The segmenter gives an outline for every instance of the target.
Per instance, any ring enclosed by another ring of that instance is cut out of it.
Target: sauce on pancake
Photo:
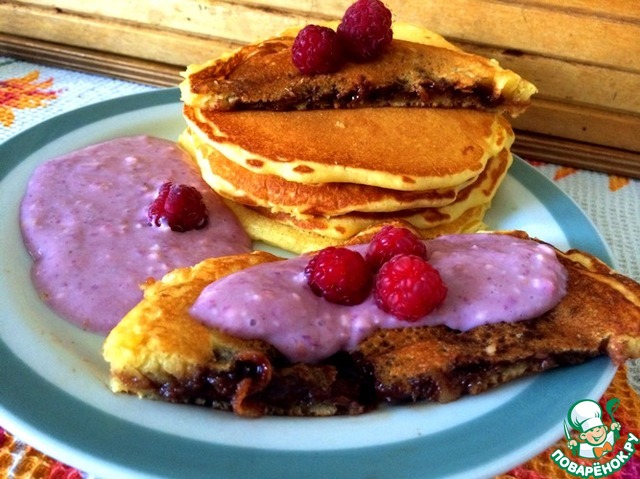
[[[154,137],[138,136],[117,139],[91,146],[44,163],[32,175],[21,208],[21,225],[25,244],[35,261],[32,271],[34,285],[46,303],[64,318],[91,332],[106,333],[133,307],[143,298],[140,285],[150,277],[159,278],[174,268],[189,266],[209,257],[245,253],[251,250],[251,242],[233,215],[217,195],[203,181],[188,155],[172,142]],[[147,211],[159,188],[167,180],[196,187],[202,195],[209,213],[209,223],[202,229],[184,232],[174,232],[167,226],[148,226]]]
[[[316,362],[340,350],[354,350],[359,343],[379,328],[397,328],[440,325],[463,331],[485,324],[500,322],[510,322],[534,318],[554,307],[566,293],[567,274],[551,247],[532,241],[492,234],[445,235],[426,242],[430,262],[439,272],[448,289],[447,298],[437,309],[417,322],[405,322],[385,313],[376,306],[372,295],[361,304],[353,306],[336,305],[316,296],[307,285],[303,270],[311,257],[302,256],[289,260],[255,266],[225,277],[206,287],[190,310],[191,315],[208,326],[218,328],[232,335],[248,339],[261,339],[273,345],[293,362]],[[352,246],[363,253],[367,246]]]

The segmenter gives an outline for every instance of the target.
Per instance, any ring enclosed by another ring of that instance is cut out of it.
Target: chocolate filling
[[[371,365],[358,353],[350,354],[343,351],[316,365],[284,363],[274,367],[264,353],[246,352],[235,358],[228,369],[201,368],[188,378],[173,378],[163,382],[150,382],[148,386],[162,399],[170,402],[195,404],[233,411],[239,415],[252,417],[268,414],[325,415],[348,415],[361,414],[376,407],[377,399]],[[119,377],[124,383],[132,382],[123,377]],[[275,363],[285,360],[274,358]]]
[[[384,385],[377,383],[376,388],[381,402],[396,403],[403,403],[423,401],[449,402],[465,395],[475,395],[518,377],[523,377],[561,366],[580,364],[596,356],[592,351],[570,351],[541,357],[533,357],[514,362],[502,362],[478,361],[471,364],[463,364],[448,371],[431,371],[423,375],[412,378],[408,381]]]
[[[346,92],[336,88],[320,91],[315,88],[310,88],[291,96],[286,96],[276,99],[258,99],[238,97],[229,108],[236,110],[270,110],[277,111],[345,108],[397,106],[416,107],[448,107],[452,108],[467,107],[473,107],[484,110],[495,110],[505,103],[504,97],[494,94],[493,89],[485,85],[477,84],[469,89],[461,90],[448,82],[426,80],[414,85],[396,84],[376,87],[364,79]]]

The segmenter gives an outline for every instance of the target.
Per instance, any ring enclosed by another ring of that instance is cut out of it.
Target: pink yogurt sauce
[[[24,241],[35,262],[31,271],[34,285],[45,302],[62,317],[86,330],[103,334],[109,332],[126,313],[142,299],[140,284],[150,277],[158,279],[173,268],[192,265],[208,257],[248,252],[252,243],[231,212],[203,180],[186,153],[173,142],[148,136],[135,136],[116,139],[88,147],[47,162],[38,167],[31,177],[21,205],[20,219]],[[161,184],[167,181],[195,186],[202,194],[209,213],[209,222],[203,229],[185,232],[173,232],[168,226],[154,227],[148,225],[147,210]]]
[[[379,328],[444,325],[457,330],[465,331],[480,325],[505,321],[510,322],[534,318],[554,307],[566,293],[567,271],[558,261],[552,248],[533,241],[492,234],[464,234],[445,236],[426,242],[430,262],[439,272],[448,289],[446,300],[434,311],[420,320],[412,323],[400,320],[380,310],[375,304],[371,294],[361,305],[347,306],[332,304],[315,295],[307,285],[303,270],[310,258],[304,256],[280,262],[261,264],[236,273],[211,284],[204,290],[190,310],[192,316],[207,325],[218,328],[238,337],[265,340],[277,348],[293,362],[316,362],[340,350],[354,350],[360,342]],[[353,247],[364,254],[367,245]]]

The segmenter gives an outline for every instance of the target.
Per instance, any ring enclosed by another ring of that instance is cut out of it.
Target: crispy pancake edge
[[[201,284],[249,265],[278,259],[264,253],[209,260],[207,269],[199,265],[170,273],[159,282],[147,285],[144,299],[105,340],[104,357],[110,364],[113,391],[134,393],[141,396],[178,402],[200,403],[246,415],[278,414],[295,415],[360,414],[382,402],[450,401],[467,394],[476,394],[511,380],[559,366],[575,364],[606,353],[616,365],[640,356],[640,284],[617,273],[593,256],[574,250],[563,253],[556,250],[558,257],[570,272],[568,294],[555,308],[538,318],[514,323],[501,323],[478,327],[465,333],[456,332],[444,327],[408,328],[401,330],[381,330],[364,340],[352,354],[319,365],[287,364],[273,349],[261,342],[241,340],[208,330],[196,340],[204,344],[202,358],[191,357],[193,334],[184,326],[191,321],[196,329],[203,327],[187,315],[188,303],[197,296]],[[315,384],[309,404],[294,394],[288,402],[272,388],[310,387]],[[359,389],[348,397],[324,396],[320,391],[333,391],[334,386],[347,387],[346,372],[358,383]],[[181,305],[168,316],[152,314],[164,300],[162,294],[177,298]],[[192,385],[205,377],[216,383],[227,381],[223,391],[185,387],[185,381]],[[213,396],[208,400],[189,395],[205,393]],[[509,232],[524,239],[529,236],[521,232]],[[204,362],[210,347],[209,362]],[[176,315],[183,318],[174,322]]]

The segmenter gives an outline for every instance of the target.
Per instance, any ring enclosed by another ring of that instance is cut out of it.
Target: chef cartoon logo
[[[590,478],[605,477],[621,469],[635,452],[635,446],[640,440],[630,432],[621,447],[615,447],[621,436],[621,424],[615,420],[614,414],[620,405],[619,399],[613,397],[605,405],[607,416],[603,416],[603,410],[598,402],[587,399],[581,400],[573,404],[569,410],[564,425],[564,433],[568,448],[573,456],[589,460],[577,462],[564,454],[561,449],[557,449],[550,455],[555,463],[564,470],[574,476],[584,478]]]
[[[612,422],[609,427],[604,424],[600,405],[594,400],[583,400],[576,403],[570,409],[564,424],[567,445],[573,454],[583,458],[598,459],[612,452],[616,441],[620,438],[620,423],[615,421],[613,414],[619,405],[619,401],[616,397],[607,402],[606,409]],[[567,422],[575,430],[579,432],[578,439],[571,438]]]

